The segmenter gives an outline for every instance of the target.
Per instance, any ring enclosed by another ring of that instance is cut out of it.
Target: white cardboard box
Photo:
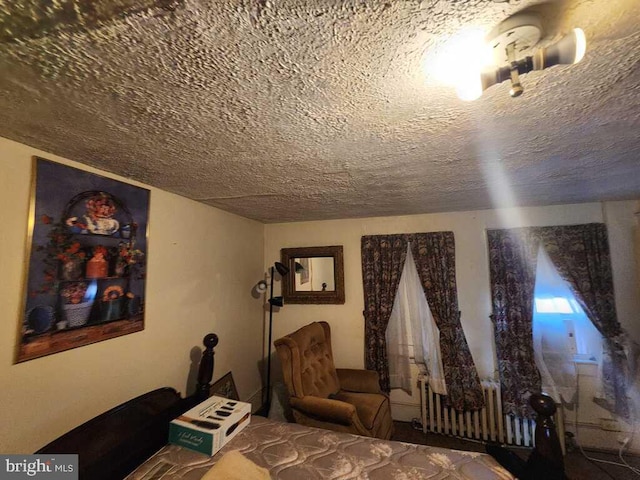
[[[213,455],[250,422],[251,414],[251,404],[221,397],[212,396],[171,422],[169,432],[169,443],[181,446],[208,455]]]

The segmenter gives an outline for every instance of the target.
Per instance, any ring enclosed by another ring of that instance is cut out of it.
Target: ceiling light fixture
[[[467,79],[458,81],[456,89],[459,97],[464,100],[473,100],[479,98],[485,90],[496,84],[511,80],[510,96],[517,97],[523,93],[524,89],[520,81],[520,76],[535,70],[542,70],[560,64],[573,64],[579,62],[584,56],[586,49],[586,38],[583,31],[577,28],[552,45],[538,49],[530,55],[525,55],[531,52],[542,36],[542,29],[538,16],[530,14],[516,14],[503,22],[487,36],[489,45],[493,53],[493,64],[489,67],[484,67]]]

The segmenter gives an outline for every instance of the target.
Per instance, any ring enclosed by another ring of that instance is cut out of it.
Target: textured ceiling
[[[0,0],[0,135],[251,218],[271,222],[407,214],[520,205],[535,205],[640,198],[640,0],[582,0],[555,2],[469,0],[465,1],[207,0]],[[553,68],[523,76],[524,96],[511,100],[507,83],[493,87],[474,103],[460,102],[453,90],[437,84],[424,72],[423,61],[440,49],[448,36],[467,26],[492,27],[511,14],[524,9],[538,10],[545,20],[547,39],[576,25],[584,28],[590,45],[581,64]]]

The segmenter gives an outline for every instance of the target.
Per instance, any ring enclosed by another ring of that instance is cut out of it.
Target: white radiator
[[[528,447],[535,447],[535,421],[510,415],[503,414],[500,387],[498,383],[483,381],[482,385],[485,401],[485,407],[475,411],[458,411],[451,407],[446,407],[441,395],[432,391],[426,377],[420,376],[418,380],[421,394],[421,418],[423,432],[439,433],[478,441],[492,441],[504,444]],[[561,405],[557,405],[558,409],[554,416],[554,420],[563,453],[565,453],[564,430],[564,419]]]

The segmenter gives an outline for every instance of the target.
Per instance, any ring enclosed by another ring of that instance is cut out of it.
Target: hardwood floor
[[[585,479],[592,480],[638,480],[640,476],[627,468],[619,466],[592,462],[583,456],[584,455],[578,449],[565,455],[565,469],[567,476],[570,480],[581,480]],[[482,442],[469,441],[447,436],[428,433],[424,434],[421,430],[414,429],[410,423],[394,421],[394,431],[393,440],[460,450],[485,452],[485,446]],[[614,454],[590,451],[586,451],[587,456],[613,462],[620,463],[619,457]],[[640,468],[640,457],[625,455],[623,459],[636,468]],[[523,459],[527,459],[531,449],[519,448],[509,448]]]

